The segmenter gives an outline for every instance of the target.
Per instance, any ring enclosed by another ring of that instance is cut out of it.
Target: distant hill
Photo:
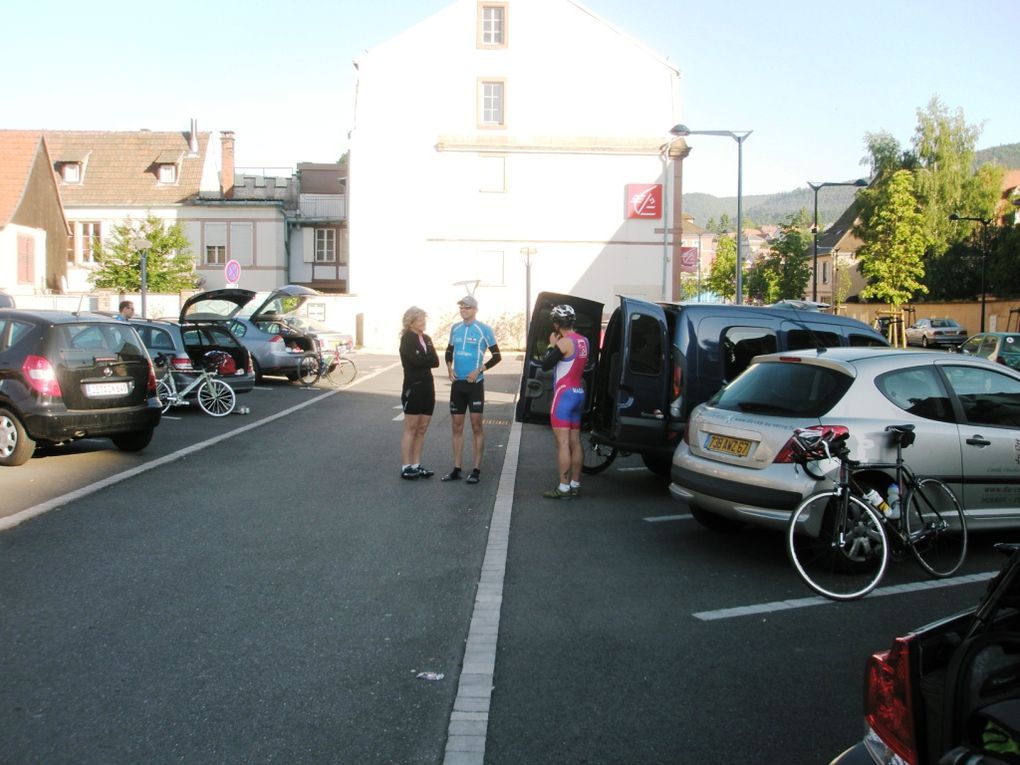
[[[764,195],[745,195],[743,199],[744,217],[758,224],[780,224],[803,208],[810,217],[813,213],[814,192],[807,186],[796,190]],[[732,221],[736,221],[736,197],[716,197],[708,194],[691,193],[683,195],[683,207],[685,214],[694,216],[696,225],[703,226],[711,219],[717,220],[726,213]],[[827,187],[819,191],[819,221],[823,227],[835,221],[851,203],[857,189],[853,187]],[[996,163],[1008,168],[1020,168],[1020,142],[983,149],[976,152],[975,165],[991,162]]]

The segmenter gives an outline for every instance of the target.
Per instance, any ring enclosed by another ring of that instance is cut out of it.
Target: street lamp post
[[[135,238],[130,241],[131,247],[140,253],[140,304],[142,318],[147,318],[146,307],[147,283],[147,260],[148,252],[152,245],[150,240],[143,238]]]
[[[754,131],[700,130],[692,130],[682,124],[677,124],[670,131],[673,136],[684,137],[692,135],[704,135],[725,136],[733,138],[737,143],[738,149],[737,204],[737,242],[735,286],[736,290],[736,304],[743,304],[743,292],[742,269],[743,264],[742,235],[742,147],[743,141]]]
[[[952,221],[972,221],[982,224],[981,260],[980,281],[980,291],[981,297],[980,304],[981,308],[980,313],[980,332],[985,332],[986,306],[985,277],[986,269],[986,258],[988,246],[987,227],[992,220],[973,216],[962,216],[956,213],[952,213],[948,218]]]
[[[813,282],[812,295],[812,301],[817,302],[818,298],[817,291],[818,271],[817,267],[818,251],[818,236],[819,232],[818,213],[818,191],[825,187],[848,186],[863,187],[868,185],[867,179],[859,179],[852,182],[826,182],[816,183],[808,182],[809,187],[814,191],[813,236],[812,278]]]
[[[525,287],[526,291],[525,326],[524,334],[526,339],[530,328],[531,312],[531,274],[532,258],[537,252],[537,248],[527,247],[521,247],[520,252],[524,259],[526,269],[525,273],[526,279]]]

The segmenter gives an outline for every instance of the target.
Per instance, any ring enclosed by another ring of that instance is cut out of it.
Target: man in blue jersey
[[[501,356],[493,331],[489,326],[476,320],[478,303],[474,296],[468,295],[458,301],[461,321],[453,325],[445,357],[449,377],[452,382],[450,404],[454,465],[453,470],[442,478],[443,482],[461,480],[465,415],[469,411],[473,438],[473,469],[466,479],[467,483],[476,484],[480,479],[480,467],[484,450],[483,414],[484,402],[484,372],[500,362]],[[491,358],[485,360],[487,351]]]

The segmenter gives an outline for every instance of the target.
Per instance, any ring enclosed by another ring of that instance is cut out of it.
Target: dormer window
[[[63,184],[83,184],[86,167],[90,152],[86,150],[80,150],[72,148],[64,151],[54,158],[54,169]]]
[[[160,152],[155,161],[155,167],[158,183],[162,185],[167,184],[176,184],[179,179],[179,173],[180,163],[183,157],[183,152],[176,150],[168,150]]]
[[[61,178],[64,183],[75,184],[81,183],[81,163],[75,162],[65,162],[60,167]]]
[[[176,183],[177,179],[177,167],[173,164],[161,164],[158,168],[158,174],[159,182],[163,184],[169,184]]]

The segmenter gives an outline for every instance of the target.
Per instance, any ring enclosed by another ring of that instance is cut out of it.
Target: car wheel
[[[669,476],[671,470],[672,460],[653,455],[642,454],[641,457],[644,464],[650,471],[659,476]]]
[[[716,532],[729,532],[734,531],[744,524],[742,522],[709,512],[695,505],[690,505],[689,507],[692,517],[700,524],[706,528]]]
[[[151,428],[143,430],[111,435],[111,439],[117,448],[123,451],[132,452],[140,451],[146,447],[151,441],[154,433],[154,429]]]
[[[17,417],[7,410],[0,408],[0,466],[20,466],[29,460],[34,452],[36,445],[34,440],[30,438]]]
[[[927,337],[928,336],[922,335],[921,341],[921,345],[924,349],[929,347],[929,343]]]

